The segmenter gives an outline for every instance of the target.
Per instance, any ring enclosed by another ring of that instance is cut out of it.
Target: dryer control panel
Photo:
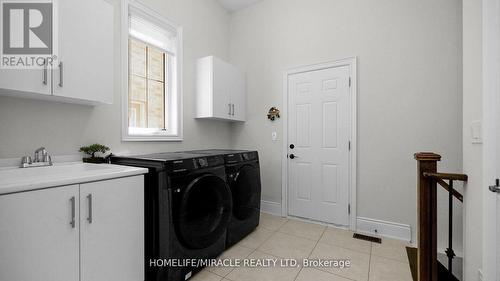
[[[193,170],[213,167],[220,166],[224,165],[224,160],[222,156],[208,156],[206,157],[201,157],[186,159],[177,160],[171,161],[170,165],[167,164],[167,166],[170,166],[171,171],[175,173],[178,172],[192,171]]]
[[[252,152],[247,152],[241,153],[229,154],[225,155],[226,164],[227,163],[236,163],[245,161],[256,160],[258,159],[258,153],[254,151]]]

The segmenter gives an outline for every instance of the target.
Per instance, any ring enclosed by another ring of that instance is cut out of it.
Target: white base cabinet
[[[209,56],[198,60],[197,65],[197,118],[215,119],[231,121],[246,121],[246,110],[245,75],[234,66],[214,56]]]
[[[79,281],[79,219],[79,212],[78,203],[79,189],[78,185],[74,185],[42,190],[0,196],[0,280],[31,281]],[[75,223],[72,227],[73,218]]]
[[[144,215],[143,175],[97,182],[3,195],[0,196],[0,280],[35,281],[135,281],[144,279]]]
[[[112,280],[123,281],[136,281],[144,279],[144,241],[143,212],[144,207],[143,176],[83,184],[80,186],[81,224],[81,281],[108,281]]]

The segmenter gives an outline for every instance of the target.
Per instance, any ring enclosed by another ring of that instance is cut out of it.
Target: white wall
[[[415,238],[416,212],[416,164],[412,153],[419,151],[435,151],[443,155],[440,171],[461,172],[462,155],[461,2],[454,0],[381,0],[375,1],[353,0],[266,0],[231,15],[230,56],[232,61],[247,71],[248,109],[248,122],[235,127],[234,145],[240,148],[259,148],[262,160],[263,200],[281,202],[281,141],[271,142],[271,131],[276,130],[281,139],[282,124],[280,120],[273,123],[267,120],[266,113],[272,105],[282,109],[283,73],[288,68],[354,56],[358,56],[358,216],[412,225]],[[460,221],[457,217],[457,227],[461,230]],[[445,221],[446,212],[439,217]]]
[[[482,183],[482,144],[475,144],[471,143],[471,129],[470,125],[472,121],[482,120],[482,16],[482,1],[474,0],[463,0],[463,171],[469,176],[469,180],[464,189],[464,248],[465,252],[464,263],[464,280],[478,280],[478,271],[482,266],[482,201],[482,191],[484,187]]]
[[[226,148],[230,146],[230,126],[226,123],[207,121],[198,121],[194,119],[195,101],[195,62],[197,58],[213,54],[228,59],[229,29],[229,16],[216,0],[144,0],[144,2],[171,20],[183,26],[184,44],[184,138],[184,142],[166,143],[121,143],[121,122],[120,61],[119,37],[116,37],[115,70],[115,104],[93,107],[30,100],[0,97],[0,158],[20,157],[25,154],[31,154],[37,148],[44,145],[52,155],[75,154],[80,146],[96,142],[104,143],[112,148],[113,152],[141,153],[213,147]],[[116,34],[119,34],[119,21],[120,11],[117,0],[111,0],[115,5]]]

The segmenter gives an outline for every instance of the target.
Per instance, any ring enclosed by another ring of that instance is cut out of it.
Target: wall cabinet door
[[[198,60],[197,69],[197,118],[203,118],[236,121],[245,121],[246,110],[245,109],[245,101],[246,97],[245,90],[245,79],[244,74],[231,64],[227,63],[220,59],[212,56]]]
[[[49,65],[46,71],[42,69],[32,70],[18,70],[0,69],[0,95],[35,98],[74,103],[95,104],[102,103],[113,104],[114,58],[114,18],[113,5],[105,0],[54,0],[56,15],[54,22],[57,32],[57,54],[57,59],[53,65]]]
[[[232,113],[232,119],[236,121],[246,121],[246,98],[245,91],[246,87],[244,74],[234,67],[233,66],[233,70],[229,73],[231,73],[229,83],[230,91],[231,95]]]
[[[46,96],[52,94],[51,84],[51,76],[50,65],[47,64],[47,68],[35,69],[0,69],[0,94],[7,95],[15,97],[21,95],[39,95]],[[43,55],[49,57],[51,55]],[[53,2],[51,1],[43,1],[46,2]]]
[[[143,176],[132,177],[85,184],[80,184],[81,224],[81,281],[107,281],[111,280],[130,281],[144,280],[144,221]]]
[[[114,39],[113,5],[103,0],[58,0],[59,14],[59,65],[54,66],[53,79],[54,96],[92,102],[113,103],[113,75],[114,63],[113,56]]]
[[[231,74],[229,69],[223,61],[217,58],[212,57],[213,61],[212,63],[213,91],[213,116],[217,118],[226,119],[232,119],[231,96],[231,90],[228,86],[227,80]]]
[[[79,219],[78,185],[62,187],[0,196],[0,280],[31,281],[79,281]]]
[[[21,95],[26,95],[26,93],[37,95],[51,96],[51,71],[47,67],[47,70],[39,69],[35,69],[31,70],[25,69],[16,70],[12,69],[0,69],[0,94],[3,94],[15,97]]]

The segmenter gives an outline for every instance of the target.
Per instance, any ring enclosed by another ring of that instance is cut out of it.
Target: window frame
[[[122,141],[183,141],[183,100],[182,67],[183,63],[182,34],[182,27],[178,26],[147,6],[136,0],[122,1],[121,26],[121,71],[122,124]],[[129,31],[129,13],[141,15],[160,27],[176,34],[176,52],[174,57],[169,54],[169,59],[174,58],[173,62],[169,62],[166,66],[168,69],[166,80],[168,78],[165,82],[169,88],[165,100],[165,110],[168,115],[167,119],[169,124],[165,126],[170,129],[176,128],[175,132],[144,128],[139,130],[145,134],[129,134],[129,127],[129,40],[130,36]]]

